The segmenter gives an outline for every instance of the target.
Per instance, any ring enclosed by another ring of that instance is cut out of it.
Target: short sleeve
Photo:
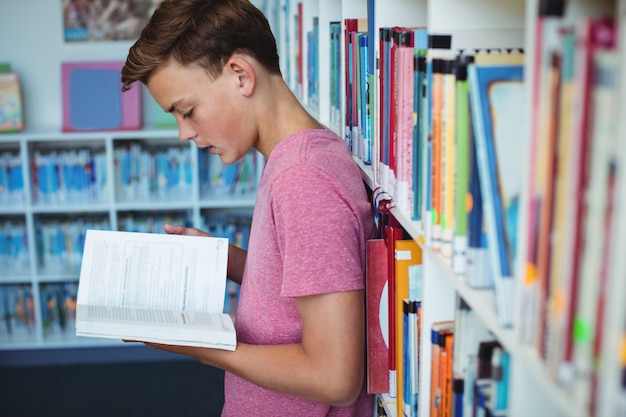
[[[316,166],[300,165],[284,172],[274,183],[272,207],[278,235],[279,245],[284,264],[281,295],[291,297],[360,289],[364,288],[364,268],[360,251],[360,241],[364,234],[353,204],[340,184],[326,172]]]

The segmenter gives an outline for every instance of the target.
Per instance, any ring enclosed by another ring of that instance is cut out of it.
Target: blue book
[[[524,107],[525,98],[524,77],[524,69],[522,64],[498,65],[476,64],[468,66],[472,119],[476,144],[477,158],[489,248],[489,254],[494,280],[497,315],[502,326],[509,327],[513,324],[513,298],[514,284],[513,275],[518,207],[523,184],[523,162],[519,155],[523,155],[529,139],[525,134]]]
[[[360,109],[361,131],[363,143],[363,152],[362,159],[365,164],[371,164],[372,145],[371,138],[371,120],[369,104],[369,76],[368,59],[367,61],[369,47],[367,34],[359,34],[358,38],[360,51],[359,50],[360,69],[359,73],[360,81]]]
[[[488,243],[484,225],[483,202],[475,145],[474,135],[470,131],[470,137],[468,153],[469,157],[469,162],[468,193],[471,197],[471,203],[467,213],[467,239],[465,280],[468,285],[474,288],[493,288],[493,276],[489,260]]]
[[[424,84],[426,73],[426,57],[417,50],[414,59],[414,116],[413,139],[413,195],[412,220],[418,221],[422,219],[423,185],[423,180],[424,174],[423,170],[424,154],[424,125],[426,117],[424,113],[424,103],[423,92],[425,88]]]

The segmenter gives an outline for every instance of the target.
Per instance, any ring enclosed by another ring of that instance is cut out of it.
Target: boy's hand
[[[164,231],[169,234],[187,235],[196,236],[214,236],[196,228],[187,227],[180,225],[164,224]]]

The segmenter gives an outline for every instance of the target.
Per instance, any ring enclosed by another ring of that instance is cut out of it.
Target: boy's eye
[[[193,109],[192,109],[187,112],[183,114],[183,118],[185,118],[186,119],[191,117],[193,112]]]

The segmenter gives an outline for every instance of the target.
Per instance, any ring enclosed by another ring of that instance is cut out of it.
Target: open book
[[[223,312],[228,250],[228,239],[222,238],[96,230],[87,230],[82,261],[77,299],[76,318],[76,336],[108,338],[235,350],[236,346],[236,334],[231,317]]]

